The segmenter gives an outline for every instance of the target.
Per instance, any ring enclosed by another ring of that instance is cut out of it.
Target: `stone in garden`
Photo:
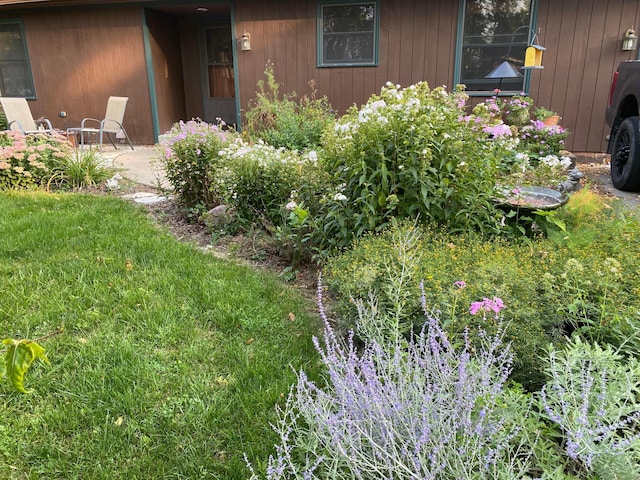
[[[201,216],[201,221],[209,227],[221,227],[231,223],[235,210],[231,207],[227,205],[220,205],[213,208]]]

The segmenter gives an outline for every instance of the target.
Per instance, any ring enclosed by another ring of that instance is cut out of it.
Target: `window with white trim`
[[[0,95],[7,97],[20,97],[31,98],[35,97],[35,90],[22,23],[15,20],[0,20]]]
[[[364,66],[377,64],[378,38],[379,23],[378,14],[378,1],[352,3],[324,1],[319,3],[318,30],[318,66]]]

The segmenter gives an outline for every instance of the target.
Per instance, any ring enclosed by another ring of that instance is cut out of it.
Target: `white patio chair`
[[[85,139],[93,135],[97,135],[99,148],[102,149],[103,141],[105,134],[113,146],[117,151],[117,147],[112,137],[112,134],[122,134],[129,144],[133,151],[134,148],[123,125],[123,121],[128,97],[122,97],[110,96],[108,102],[106,112],[104,119],[100,120],[93,118],[83,118],[80,128],[69,128],[68,132],[77,136],[80,135],[80,145],[83,150],[85,143]]]
[[[43,133],[52,133],[54,130],[50,121],[44,117],[34,120],[28,104],[26,98],[0,97],[0,104],[6,116],[9,130],[19,131],[24,134]]]

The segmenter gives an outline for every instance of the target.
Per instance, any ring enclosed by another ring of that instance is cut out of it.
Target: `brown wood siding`
[[[169,130],[177,119],[185,119],[186,113],[184,93],[183,68],[180,47],[180,40],[178,20],[174,17],[147,9],[145,16],[149,32],[149,39],[151,47],[157,105],[159,132],[161,134]]]
[[[22,15],[37,95],[37,100],[29,102],[34,116],[48,116],[56,128],[78,127],[84,117],[103,119],[105,113],[108,97],[112,95],[129,97],[124,123],[130,138],[136,143],[152,143],[154,138],[151,117],[150,100],[146,69],[142,31],[142,12],[140,8],[84,8],[31,11]],[[66,119],[58,116],[63,110],[67,113]],[[16,18],[10,14],[2,12],[4,17]]]
[[[272,63],[282,92],[297,92],[300,96],[312,92],[308,82],[312,81],[320,96],[326,95],[336,111],[345,112],[352,104],[361,105],[388,81],[406,86],[425,79],[431,86],[444,85],[451,87],[454,66],[458,2],[447,0],[437,0],[426,2],[422,0],[381,0],[378,14],[380,18],[379,63],[374,67],[317,67],[317,2],[286,0],[278,2],[265,2],[258,0],[244,0],[235,3],[236,40],[246,31],[251,34],[252,50],[247,52],[238,51],[238,71],[241,107],[245,111],[249,102],[255,97],[257,80],[265,78],[263,73],[268,62]]]
[[[558,112],[562,117],[562,124],[571,131],[566,146],[573,151],[601,152],[606,150],[605,138],[608,132],[604,119],[612,76],[620,61],[637,58],[637,52],[621,52],[622,37],[627,28],[640,25],[640,3],[636,0],[612,0],[605,2],[598,0],[542,0],[539,11],[538,24],[540,29],[539,42],[548,49],[543,55],[544,70],[533,71],[530,93],[536,102]]]

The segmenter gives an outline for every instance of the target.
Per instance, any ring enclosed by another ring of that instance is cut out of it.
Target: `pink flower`
[[[494,312],[497,316],[500,311],[505,307],[503,301],[498,297],[494,297],[491,299],[485,297],[482,301],[475,302],[471,303],[469,310],[470,314],[475,315],[480,311],[489,312]]]
[[[454,286],[458,287],[460,289],[464,289],[466,286],[466,282],[462,280],[460,280],[455,282],[454,281]]]

